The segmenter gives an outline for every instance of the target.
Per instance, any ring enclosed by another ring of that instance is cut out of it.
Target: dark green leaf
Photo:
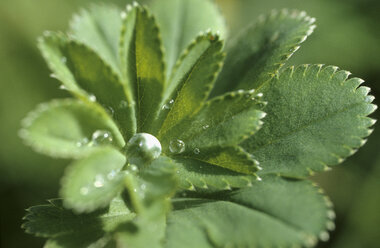
[[[242,32],[239,36],[233,38],[227,45],[227,58],[223,69],[214,89],[214,95],[219,94],[235,89],[251,89],[256,88],[272,78],[278,72],[281,67],[299,47],[312,32],[315,27],[314,23],[315,19],[307,16],[305,12],[283,10],[281,11],[273,11],[270,15],[260,18],[258,22]]]
[[[225,22],[223,17],[221,16],[217,7],[212,1],[206,0],[155,0],[152,6],[152,9],[158,20],[162,31],[163,42],[166,50],[166,59],[168,67],[167,76],[168,78],[179,56],[194,38],[197,34],[210,30],[214,32],[219,32],[224,39],[225,35]]]
[[[56,100],[39,105],[35,111],[29,113],[27,117],[22,121],[23,128],[20,132],[20,135],[28,145],[32,146],[37,151],[54,157],[69,158],[76,158],[85,156],[90,151],[99,145],[106,144],[112,144],[118,147],[124,147],[124,141],[116,126],[103,109],[96,105],[73,100],[65,99],[67,100]]]
[[[125,174],[121,170],[125,164],[126,158],[121,153],[114,149],[108,147],[104,147],[93,152],[86,157],[76,161],[67,168],[65,174],[62,179],[62,187],[60,193],[64,200],[64,205],[66,208],[73,209],[76,213],[90,212],[108,205],[111,200],[121,191]]]
[[[158,27],[153,16],[149,14],[146,8],[137,5],[133,7],[129,6],[124,18],[120,44],[121,48],[120,52],[123,75],[126,84],[129,90],[134,96],[136,105],[137,128],[138,132],[149,132],[150,126],[160,107],[159,105],[162,100],[162,96],[165,85],[165,65],[163,61],[163,53],[159,31]]]
[[[243,143],[243,147],[259,160],[263,168],[262,174],[271,173],[280,173],[284,175],[296,177],[304,177],[315,171],[321,171],[342,162],[344,158],[354,153],[356,149],[365,143],[363,139],[371,133],[369,127],[373,125],[374,121],[366,116],[375,110],[376,106],[371,103],[374,98],[367,95],[370,89],[366,87],[358,87],[363,81],[357,78],[347,79],[350,73],[332,66],[324,67],[320,65],[304,65],[296,68],[290,67],[273,80],[261,87],[260,91],[263,92],[268,104],[265,109],[268,114],[263,127],[256,135]]]
[[[167,242],[165,247],[270,247],[287,247],[314,246],[319,238],[325,239],[328,235],[326,228],[333,225],[331,218],[335,213],[329,208],[330,203],[326,197],[319,193],[317,188],[306,181],[288,180],[273,176],[265,176],[262,182],[254,182],[252,187],[239,190],[204,196],[195,194],[193,198],[183,199],[175,199],[173,202],[175,210],[169,216],[167,222]]]

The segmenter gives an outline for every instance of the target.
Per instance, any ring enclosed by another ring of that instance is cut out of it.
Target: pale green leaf
[[[96,101],[103,106],[116,121],[123,135],[128,139],[135,131],[136,127],[133,104],[133,99],[127,93],[117,73],[91,49],[86,46],[59,33],[49,33],[40,39],[39,45],[50,68],[53,72],[56,78],[62,82],[66,89],[81,99],[87,101]]]
[[[103,109],[96,105],[69,99],[63,100],[54,100],[48,103],[44,103],[40,105],[33,111],[29,113],[22,123],[23,128],[20,132],[20,135],[28,145],[37,151],[54,157],[67,158],[75,158],[82,157],[99,145],[106,144],[112,144],[120,148],[124,146],[124,141],[116,126]],[[109,137],[103,143],[95,139],[96,132],[100,132],[109,133]]]
[[[210,30],[214,32],[219,32],[224,39],[226,31],[224,18],[221,15],[216,5],[212,1],[206,0],[155,0],[151,6],[153,12],[156,16],[162,32],[163,42],[166,50],[167,72],[167,77],[169,77],[174,66],[179,56],[182,52],[199,33]]]
[[[74,213],[70,210],[64,209],[62,200],[50,200],[49,204],[36,206],[27,209],[27,214],[24,218],[23,228],[29,233],[33,234],[40,237],[51,238],[44,246],[50,248],[66,247],[75,248],[88,247],[90,244],[97,248],[96,244],[102,244],[110,242],[111,238],[107,232],[112,232],[120,224],[131,220],[136,216],[125,205],[124,201],[118,197],[112,200],[108,208],[89,214],[83,214],[79,215]]]
[[[225,64],[216,84],[213,94],[221,94],[227,91],[238,89],[251,89],[256,88],[272,78],[299,47],[312,32],[315,27],[314,23],[315,19],[307,16],[305,12],[283,10],[281,11],[274,11],[270,14],[266,16],[262,16],[258,21],[247,29],[242,31],[241,34],[231,39],[227,46],[227,56]]]
[[[224,56],[221,51],[223,42],[219,41],[219,36],[211,33],[198,36],[188,47],[184,52],[178,62],[168,82],[161,107],[157,120],[155,120],[155,131],[161,129],[162,132],[179,122],[183,118],[196,112],[207,98],[215,80],[217,74],[220,70]],[[162,124],[165,126],[161,128]]]
[[[149,132],[150,126],[158,111],[160,102],[162,101],[163,91],[165,87],[165,65],[163,61],[163,52],[161,42],[159,29],[153,16],[149,14],[146,8],[137,5],[133,7],[129,6],[124,18],[120,44],[120,48],[121,64],[125,83],[134,97],[136,104],[136,108],[137,128],[138,132]]]
[[[252,187],[252,182],[257,180],[257,178],[253,176],[247,175],[242,173],[238,173],[230,170],[215,166],[211,164],[194,159],[186,158],[176,158],[175,160],[177,163],[177,173],[179,180],[179,187],[184,190],[197,191],[205,191],[210,192],[220,190],[229,190],[235,188]]]
[[[89,212],[107,206],[112,199],[120,192],[123,186],[123,182],[125,175],[121,169],[124,167],[126,160],[125,156],[115,149],[108,147],[100,148],[90,154],[86,157],[72,163],[66,170],[65,174],[62,179],[62,186],[59,194],[63,197],[65,207],[73,210],[78,213]]]
[[[234,191],[204,195],[195,194],[186,199],[176,198],[173,202],[175,210],[168,216],[167,225],[167,240],[165,248],[175,247],[260,247],[310,247],[315,245],[319,238],[328,238],[327,228],[333,225],[332,218],[334,214],[330,207],[330,203],[327,198],[320,193],[318,188],[305,181],[289,180],[274,176],[265,176],[262,182],[254,182],[251,188],[246,188]]]
[[[365,143],[363,139],[371,133],[369,127],[373,125],[374,121],[366,116],[373,112],[377,107],[371,103],[374,98],[368,95],[369,87],[358,87],[363,81],[357,78],[348,79],[349,72],[340,70],[336,67],[330,66],[324,67],[320,65],[304,65],[296,68],[290,67],[274,79],[261,87],[260,91],[264,94],[268,104],[265,109],[268,114],[263,127],[256,135],[243,143],[243,147],[260,161],[263,168],[262,174],[275,173],[295,177],[304,177],[315,171],[327,170],[331,166],[341,163],[344,159]]]
[[[121,22],[120,9],[113,5],[99,4],[98,5],[94,4],[88,9],[82,9],[80,13],[74,16],[70,23],[70,28],[69,33],[78,40],[95,50],[109,65],[111,65],[114,71],[120,72],[119,55],[119,39],[121,27]]]

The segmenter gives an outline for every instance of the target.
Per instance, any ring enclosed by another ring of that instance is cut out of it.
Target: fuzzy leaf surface
[[[316,245],[319,236],[328,237],[325,227],[334,225],[331,218],[335,213],[328,207],[329,203],[326,197],[319,193],[317,188],[307,181],[289,180],[274,176],[265,176],[262,182],[255,182],[251,187],[233,191],[206,195],[196,194],[189,195],[187,199],[178,198],[173,200],[174,210],[167,218],[167,238],[166,247],[226,247],[230,246],[237,247],[282,247],[303,246],[308,247]]]
[[[261,18],[258,22],[254,24],[227,43],[227,56],[225,64],[216,84],[213,94],[221,94],[227,91],[238,89],[255,89],[265,82],[271,79],[298,48],[303,41],[310,35],[315,27],[314,23],[315,19],[308,16],[304,12],[281,10],[283,11],[274,11],[270,14]]]
[[[212,1],[206,0],[155,0],[152,5],[151,8],[157,19],[162,31],[163,43],[166,51],[167,71],[167,77],[169,77],[174,66],[178,58],[183,51],[200,32],[205,32],[210,29],[213,32],[219,32],[224,39],[226,31],[224,18],[221,15],[217,7]],[[167,13],[169,9],[171,13]]]
[[[112,5],[100,4],[93,4],[88,10],[84,9],[78,14],[74,16],[70,23],[70,34],[83,43],[97,52],[116,72],[120,72],[119,55],[119,40],[121,25],[120,9]]]
[[[27,117],[23,120],[23,128],[20,133],[25,142],[37,151],[54,157],[67,158],[75,158],[82,157],[97,146],[91,142],[92,136],[97,131],[105,131],[109,132],[112,138],[112,144],[120,148],[124,146],[124,141],[116,126],[103,109],[96,105],[71,99],[55,100],[48,103],[40,104],[37,109],[29,113]]]
[[[223,45],[219,38],[210,33],[204,36],[199,36],[188,48],[183,55],[170,80],[166,93],[165,101],[160,111],[158,124],[162,124],[159,135],[165,137],[168,130],[185,119],[195,114],[203,105],[207,99],[215,81],[217,75],[221,68],[224,57],[222,50]]]
[[[78,213],[83,213],[90,212],[103,207],[106,207],[113,198],[121,191],[125,175],[120,171],[125,164],[126,160],[125,156],[118,151],[110,147],[103,147],[93,152],[86,157],[74,162],[66,169],[65,174],[62,179],[62,186],[60,194],[63,198],[65,207],[73,210]]]
[[[363,139],[371,133],[369,127],[374,124],[374,120],[366,117],[376,109],[375,105],[371,104],[374,98],[368,95],[369,87],[358,87],[363,81],[357,78],[348,79],[349,73],[332,66],[312,65],[304,65],[296,68],[290,67],[271,81],[263,85],[260,90],[264,95],[268,103],[265,110],[268,114],[262,129],[253,137],[244,142],[242,146],[259,160],[263,168],[262,174],[271,173],[279,173],[283,175],[294,177],[305,177],[314,171],[321,171],[339,163],[345,158],[354,153],[356,149],[365,143]]]
[[[110,234],[121,223],[132,220],[135,216],[126,206],[124,202],[121,198],[117,197],[111,201],[110,206],[104,210],[100,210],[90,214],[83,214],[79,215],[74,213],[70,210],[64,208],[63,203],[61,199],[50,200],[49,204],[36,206],[27,209],[28,213],[24,218],[25,221],[23,227],[26,231],[40,237],[50,238],[47,242],[44,247],[51,248],[70,247],[75,248],[86,247],[92,245],[96,247],[96,244],[107,243],[110,241]]]
[[[126,17],[123,21],[123,25],[120,43],[120,48],[121,64],[125,83],[135,99],[136,107],[137,128],[138,132],[149,132],[153,120],[156,116],[161,103],[165,86],[165,65],[163,61],[163,52],[161,42],[159,29],[154,18],[145,7],[137,6],[133,7],[129,6],[131,8],[125,13]]]

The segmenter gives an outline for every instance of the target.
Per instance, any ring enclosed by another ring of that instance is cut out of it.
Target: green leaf
[[[120,73],[119,52],[119,39],[121,27],[120,9],[112,5],[100,4],[93,4],[88,10],[82,9],[80,13],[74,16],[70,23],[70,28],[69,33],[78,40],[95,50],[108,64],[112,66],[113,70]]]
[[[37,151],[54,157],[67,158],[77,158],[82,157],[99,145],[106,144],[111,144],[120,148],[124,146],[124,141],[116,126],[103,109],[96,105],[69,99],[63,100],[54,100],[48,103],[44,103],[40,105],[33,111],[29,113],[22,123],[23,128],[20,132],[20,136],[24,139],[25,143],[29,145]],[[102,141],[102,137],[96,136],[103,132],[104,135],[109,135]]]
[[[295,177],[304,177],[315,171],[327,170],[331,166],[341,163],[344,159],[365,143],[363,139],[371,133],[370,127],[375,123],[373,119],[366,117],[377,108],[371,103],[375,97],[368,96],[369,88],[365,87],[358,87],[363,81],[357,78],[347,79],[350,73],[331,66],[324,67],[320,65],[304,65],[296,68],[290,67],[274,79],[261,87],[260,91],[264,94],[268,104],[265,109],[268,114],[263,127],[256,135],[243,143],[243,147],[260,161],[263,168],[262,174],[271,173],[279,173],[283,175]]]
[[[64,208],[62,200],[50,200],[49,204],[36,206],[27,209],[27,214],[24,218],[25,221],[22,226],[27,232],[40,237],[51,238],[44,247],[66,247],[77,248],[107,242],[110,240],[108,232],[112,232],[120,224],[133,219],[135,216],[125,205],[123,200],[119,197],[112,200],[108,208],[89,214],[84,214],[78,215]]]
[[[179,56],[182,52],[189,44],[197,34],[210,30],[214,32],[219,32],[223,39],[226,36],[225,23],[224,19],[221,15],[217,7],[212,1],[206,0],[155,0],[151,6],[153,12],[156,16],[162,32],[163,42],[166,50],[167,72],[167,77],[169,77],[174,66]]]
[[[130,136],[134,134],[136,127],[133,104],[133,99],[131,99],[122,84],[119,77],[108,64],[104,61],[92,50],[86,46],[59,33],[48,33],[45,37],[40,39],[40,47],[49,65],[55,76],[62,82],[66,89],[81,99],[87,101],[97,101],[111,114],[116,121],[123,135],[128,140]]]
[[[258,131],[262,125],[261,119],[266,115],[261,109],[264,103],[260,100],[261,94],[257,95],[254,91],[242,91],[231,92],[213,99],[205,103],[202,109],[193,116],[189,118],[185,119],[176,126],[168,130],[162,138],[162,143],[170,145],[170,141],[175,139],[182,140],[186,145],[185,155],[190,155],[195,148],[201,150],[205,148],[216,147],[222,147],[236,145],[248,138]]]
[[[204,191],[211,192],[221,190],[229,190],[234,188],[252,187],[252,182],[257,180],[256,177],[240,173],[235,172],[221,167],[217,167],[211,164],[194,159],[188,158],[176,158],[175,160],[177,164],[177,173],[179,180],[179,187],[184,190],[196,191]]]
[[[333,227],[331,217],[335,214],[329,207],[331,203],[321,194],[317,188],[306,181],[284,179],[276,176],[265,176],[262,182],[254,182],[252,187],[234,191],[205,195],[194,194],[192,198],[184,199],[176,198],[173,202],[175,210],[168,216],[167,225],[167,242],[165,247],[247,247],[298,247],[303,246],[310,247],[315,245],[319,237],[325,239],[328,234],[325,227]]]
[[[111,200],[121,191],[125,175],[121,170],[125,164],[126,160],[125,156],[115,149],[108,147],[104,147],[93,152],[86,157],[76,161],[67,168],[65,174],[62,179],[62,187],[60,193],[64,200],[64,205],[66,208],[73,209],[76,213],[90,212],[108,205]]]
[[[125,15],[121,36],[120,47],[121,64],[125,83],[130,91],[133,95],[136,103],[137,132],[149,132],[153,119],[156,117],[162,97],[163,91],[165,87],[165,65],[163,61],[163,52],[161,42],[159,29],[155,21],[154,17],[149,14],[146,8],[137,5],[133,7],[129,6],[126,13],[122,13]]]
[[[137,248],[154,247],[162,247],[161,245],[165,236],[165,223],[166,215],[171,207],[170,197],[173,196],[177,188],[176,165],[171,159],[162,156],[154,161],[147,167],[142,170],[139,177],[129,173],[126,178],[126,184],[131,200],[132,204],[139,217],[132,222],[127,223],[119,227],[116,234],[116,238],[119,247],[133,247]],[[133,171],[132,166],[128,170]]]
[[[262,17],[254,24],[247,29],[242,31],[240,35],[232,39],[227,45],[227,58],[223,69],[214,89],[213,95],[217,95],[235,89],[248,89],[257,88],[264,83],[274,77],[282,66],[292,55],[313,31],[315,27],[314,23],[315,19],[307,16],[305,12],[283,10],[281,11],[274,11],[269,15]]]
[[[168,82],[169,82],[164,95],[163,102],[161,102],[161,108],[157,120],[155,120],[155,130],[161,129],[162,132],[174,125],[187,116],[191,115],[199,109],[207,98],[217,75],[221,68],[224,55],[221,50],[223,45],[218,36],[210,33],[198,36],[189,46],[184,52],[178,62]]]

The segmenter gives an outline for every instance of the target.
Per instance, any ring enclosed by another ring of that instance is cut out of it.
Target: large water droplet
[[[113,138],[110,132],[108,131],[102,130],[98,130],[93,133],[91,141],[92,143],[92,145],[104,145],[111,144],[113,140]]]
[[[142,166],[146,164],[159,157],[161,153],[162,149],[161,145],[158,139],[152,135],[147,133],[137,133],[128,141],[127,148],[127,156],[129,160],[129,163],[134,164],[138,166]]]
[[[175,154],[179,154],[185,151],[185,143],[181,140],[177,140],[179,139],[170,141],[169,148],[170,152]]]

